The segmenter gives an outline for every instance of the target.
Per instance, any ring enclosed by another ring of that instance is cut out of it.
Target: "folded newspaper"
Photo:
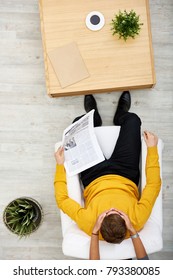
[[[105,158],[97,140],[94,130],[93,121],[94,110],[92,110],[77,121],[65,129],[63,133],[63,137],[62,144],[64,148],[65,161],[64,165],[67,173],[69,176],[73,176],[105,160]]]

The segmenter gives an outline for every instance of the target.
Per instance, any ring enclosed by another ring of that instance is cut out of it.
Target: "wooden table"
[[[55,97],[93,93],[109,92],[119,90],[142,88],[151,88],[155,83],[155,78],[150,21],[149,8],[148,0],[57,0],[39,0],[40,8],[40,14],[43,46],[47,91],[49,96]],[[50,62],[48,56],[48,52],[62,46],[72,42],[76,42],[91,77],[64,88],[61,87]],[[140,16],[140,20],[143,24],[140,34],[136,39],[119,40],[117,36],[112,36],[110,21],[119,10],[123,11],[125,8],[128,12],[132,9]],[[105,26],[99,31],[92,31],[87,28],[85,24],[85,19],[90,11],[99,11],[105,16]]]

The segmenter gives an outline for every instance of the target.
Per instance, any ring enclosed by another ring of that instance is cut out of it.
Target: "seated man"
[[[140,197],[138,188],[139,176],[139,161],[141,149],[141,134],[140,130],[141,122],[139,117],[135,114],[129,112],[131,101],[130,93],[127,91],[122,93],[113,120],[114,124],[121,126],[120,133],[113,152],[110,158],[82,172],[80,175],[84,188],[84,192],[85,206],[83,207],[68,196],[66,181],[66,175],[64,167],[64,151],[61,146],[55,154],[57,164],[54,184],[55,188],[55,195],[58,207],[73,219],[81,229],[89,235],[92,235],[92,231],[99,215],[105,211],[115,208],[124,213],[128,216],[135,230],[140,231],[148,219],[160,190],[161,184],[157,147],[158,139],[154,134],[146,131],[144,137],[147,147],[146,174],[146,185]],[[106,215],[103,220],[99,232],[99,239],[105,240],[111,243],[119,243],[130,236],[130,233],[123,218],[117,212],[110,215]],[[102,121],[98,111],[96,101],[92,95],[86,95],[84,103],[86,113],[95,108],[94,119],[94,126],[102,125]]]

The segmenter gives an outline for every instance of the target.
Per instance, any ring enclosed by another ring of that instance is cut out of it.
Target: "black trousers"
[[[80,173],[80,177],[84,186],[84,188],[88,186],[92,181],[104,175],[113,174],[122,176],[127,178],[134,182],[138,186],[140,174],[139,169],[139,164],[141,149],[141,121],[139,117],[135,114],[130,112],[124,112],[120,114],[116,124],[121,126],[120,133],[115,146],[112,154],[110,158],[106,159],[102,162]],[[74,121],[78,120],[81,117],[77,117]],[[96,120],[94,120],[94,124],[96,127]]]

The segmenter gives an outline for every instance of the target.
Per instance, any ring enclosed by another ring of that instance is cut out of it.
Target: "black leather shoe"
[[[117,118],[122,114],[125,112],[128,112],[131,106],[131,99],[130,92],[128,91],[123,91],[122,95],[120,97],[118,104],[117,109],[115,113],[113,121],[115,125],[117,122]]]
[[[94,117],[94,126],[100,126],[102,125],[102,121],[100,115],[98,111],[97,104],[95,98],[94,99],[93,95],[85,95],[84,100],[84,106],[85,110],[87,113],[93,109],[95,110]]]
[[[95,98],[94,99],[93,95],[85,95],[84,100],[84,106],[85,110],[87,113],[93,109],[95,109],[96,111],[97,107],[97,106]]]

